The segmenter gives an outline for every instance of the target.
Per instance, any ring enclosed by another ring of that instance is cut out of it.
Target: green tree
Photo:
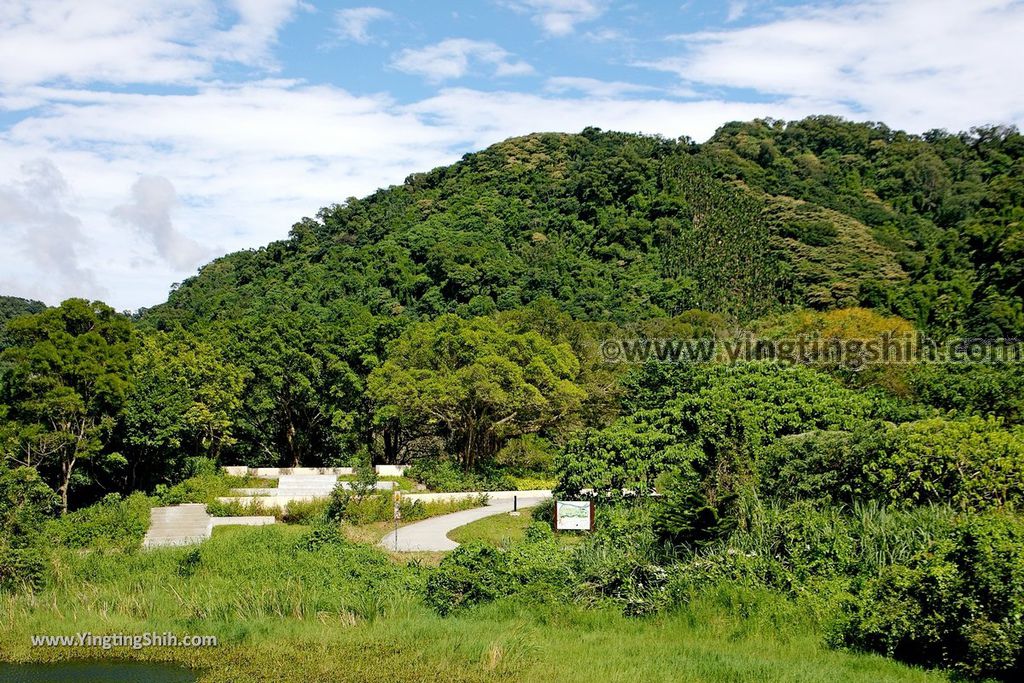
[[[3,402],[10,406],[11,416],[20,426],[19,443],[14,456],[16,462],[53,474],[63,511],[67,511],[70,483],[77,464],[85,462],[108,465],[124,465],[124,457],[107,450],[106,438],[112,430],[128,389],[131,354],[136,344],[136,336],[130,321],[103,303],[70,298],[59,306],[34,315],[17,318],[7,326],[12,345],[0,355],[3,371],[0,389]]]
[[[234,422],[242,404],[242,394],[246,373],[224,359],[222,353],[209,343],[199,341],[187,333],[179,332],[174,334],[160,333],[145,337],[132,362],[133,385],[126,397],[121,419],[125,443],[132,452],[130,486],[170,482],[185,470],[183,458],[202,456],[217,460],[223,450],[236,442],[233,435]]]
[[[467,470],[498,452],[508,439],[528,433],[537,433],[557,425],[570,426],[586,394],[575,382],[580,370],[579,363],[568,344],[554,344],[535,332],[511,333],[489,317],[467,321],[448,314],[434,321],[413,325],[389,347],[389,359],[369,376],[369,393],[375,405],[378,420],[401,420],[400,428],[444,437]]]
[[[888,426],[858,446],[866,449],[864,478],[876,497],[897,506],[919,505],[929,503],[946,503],[963,510],[977,510],[1008,505],[1018,508],[1024,504],[1024,436],[1020,429],[1008,431],[1000,419],[973,416],[959,420],[932,418]]]

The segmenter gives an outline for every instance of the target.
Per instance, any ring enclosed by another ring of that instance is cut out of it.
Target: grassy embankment
[[[212,539],[197,548],[165,549],[146,552],[107,550],[56,552],[51,585],[38,594],[0,595],[0,657],[9,661],[43,661],[68,658],[105,657],[175,661],[198,668],[205,683],[224,681],[541,681],[585,677],[597,681],[922,681],[943,679],[878,657],[830,651],[820,644],[821,636],[811,612],[768,592],[726,588],[711,591],[666,615],[630,620],[610,610],[564,605],[529,605],[501,602],[448,618],[437,617],[421,603],[418,592],[430,570],[419,563],[399,565],[374,548],[309,534],[305,526],[217,529]],[[30,634],[72,634],[86,631],[96,634],[156,631],[218,635],[221,646],[209,649],[89,650],[30,648]]]

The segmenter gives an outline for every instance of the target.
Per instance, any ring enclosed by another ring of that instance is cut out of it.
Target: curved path
[[[491,501],[485,506],[434,517],[400,527],[397,534],[397,542],[394,530],[388,532],[379,544],[389,550],[401,552],[424,551],[448,551],[456,549],[459,544],[449,539],[446,535],[454,529],[483,518],[512,511],[514,502],[510,499],[499,499]],[[549,496],[532,496],[518,498],[518,509],[534,506]]]

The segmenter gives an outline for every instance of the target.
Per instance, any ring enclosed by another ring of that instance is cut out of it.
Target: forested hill
[[[5,326],[8,321],[16,317],[27,314],[37,313],[45,309],[46,305],[42,302],[15,297],[7,296],[0,296],[0,331]]]
[[[1024,334],[1024,229],[1024,137],[1012,128],[986,128],[960,134],[933,132],[917,137],[873,123],[855,123],[824,116],[788,123],[766,120],[725,125],[707,144],[588,129],[578,135],[538,134],[507,140],[449,166],[410,176],[404,184],[327,208],[293,226],[289,240],[219,258],[175,290],[167,303],[145,312],[144,321],[155,327],[291,314],[326,322],[369,316],[408,321],[453,312],[466,316],[513,309],[543,296],[577,319],[629,322],[700,309],[744,320],[781,309],[803,307],[823,310],[862,305],[894,313],[937,335],[1007,336]]]

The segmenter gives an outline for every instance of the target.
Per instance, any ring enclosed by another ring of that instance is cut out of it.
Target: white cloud
[[[1019,79],[1019,65],[1024,62],[1024,3],[1011,0],[900,0],[868,0],[835,6],[791,8],[783,18],[759,25],[730,31],[705,32],[678,36],[686,49],[682,55],[648,64],[656,68],[677,73],[684,81],[722,87],[752,89],[768,95],[817,102],[823,111],[851,106],[859,115],[916,131],[938,126],[961,129],[984,122],[1019,122],[1024,116],[1024,91],[1014,85]]]
[[[587,126],[706,138],[722,121],[768,115],[791,119],[808,111],[788,105],[732,104],[717,101],[686,103],[652,98],[623,100],[593,95],[538,95],[453,88],[406,106],[383,96],[356,96],[338,88],[281,81],[264,81],[239,87],[209,86],[189,95],[151,95],[37,88],[31,94],[49,103],[0,135],[0,178],[17,175],[20,162],[45,153],[74,189],[63,205],[51,203],[36,192],[33,207],[62,206],[64,232],[52,232],[54,244],[70,244],[73,261],[64,253],[67,273],[75,273],[74,264],[89,264],[110,303],[120,309],[152,305],[165,299],[168,285],[192,274],[190,244],[218,245],[218,253],[257,246],[285,236],[292,223],[328,204],[402,181],[409,173],[432,168],[510,136],[543,130],[577,132]],[[70,295],[100,296],[83,272],[53,283],[47,266],[11,249],[0,251],[0,273],[25,285],[17,292],[53,302]],[[5,209],[4,236],[26,249],[28,228],[41,222],[26,212]],[[167,178],[179,199],[176,204],[168,186],[136,186],[126,201],[126,191],[143,176]]]
[[[589,31],[584,34],[584,38],[596,43],[619,41],[626,39],[626,35],[617,29],[607,28],[603,28],[592,31]]]
[[[372,23],[392,18],[392,13],[383,9],[375,7],[359,7],[339,10],[335,13],[336,34],[341,38],[363,44],[372,43],[372,37],[368,31]]]
[[[528,93],[482,91],[453,87],[406,108],[429,121],[436,127],[454,132],[462,146],[471,149],[479,149],[510,136],[542,131],[577,132],[588,126],[597,126],[605,129],[657,134],[672,138],[687,135],[699,140],[707,139],[723,122],[766,116],[789,119],[810,113],[800,106],[787,103],[768,104],[715,101],[683,102],[667,99],[605,99],[586,97],[545,97]]]
[[[159,256],[176,269],[184,270],[194,268],[200,261],[215,255],[212,251],[177,230],[172,223],[172,213],[180,203],[172,182],[160,176],[142,176],[131,187],[131,201],[112,210],[112,216],[133,227],[141,235],[152,243]]]
[[[287,22],[299,5],[298,0],[234,0],[225,6],[209,0],[92,0],[11,0],[0,4],[0,87],[9,88],[52,82],[91,83],[188,83],[211,75],[216,61],[227,61],[263,67],[271,66],[270,51],[280,27]]]
[[[417,49],[404,49],[392,60],[392,66],[402,72],[423,76],[433,82],[461,78],[469,73],[472,62],[490,66],[495,76],[511,76],[526,75],[533,72],[533,68],[493,42],[464,39],[448,39],[438,43]]]
[[[82,264],[81,251],[87,240],[82,231],[82,221],[64,207],[71,191],[63,175],[50,159],[38,158],[24,162],[20,168],[20,179],[6,185],[0,185],[0,240],[5,246],[2,271],[8,276],[5,285],[12,288],[4,293],[34,298],[53,300],[71,291],[86,296],[95,296],[104,293],[91,270]]]
[[[614,98],[632,94],[656,91],[655,87],[619,81],[607,81],[586,77],[554,77],[547,79],[545,85],[545,91],[556,93],[577,92],[591,97],[602,98]]]
[[[728,3],[726,21],[731,23],[743,17],[747,10],[747,2],[744,0],[733,0]]]
[[[605,10],[605,3],[598,0],[505,0],[500,3],[517,11],[531,14],[533,21],[539,25],[545,33],[555,36],[563,36],[573,33],[577,24],[592,21],[601,16]]]

